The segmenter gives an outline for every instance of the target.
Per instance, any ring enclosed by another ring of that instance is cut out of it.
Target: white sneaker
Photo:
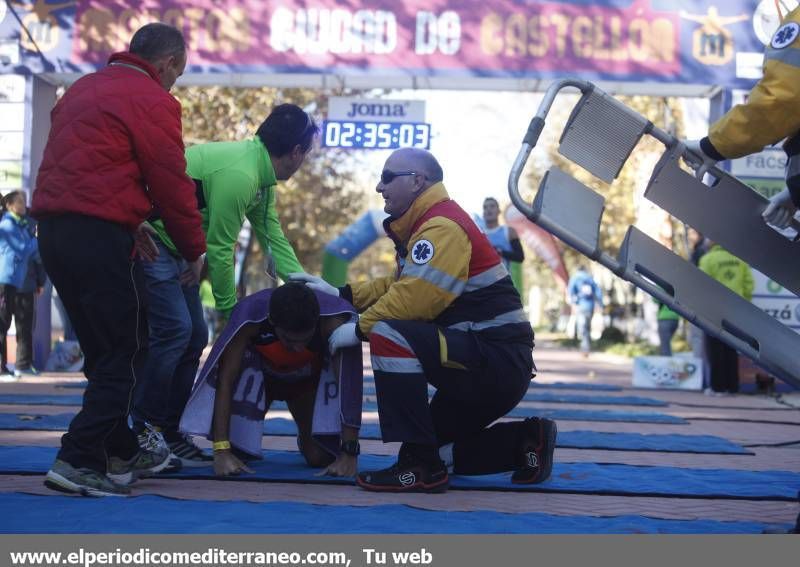
[[[14,383],[19,381],[21,377],[16,375],[10,371],[6,372],[0,373],[0,383]]]

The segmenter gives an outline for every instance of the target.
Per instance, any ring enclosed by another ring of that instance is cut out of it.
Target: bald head
[[[392,153],[387,163],[391,162],[399,168],[420,173],[425,177],[426,184],[426,188],[443,180],[443,171],[441,166],[434,156],[429,152],[425,150],[416,148],[402,148]]]
[[[429,188],[443,179],[442,167],[429,151],[413,148],[405,148],[393,152],[386,161],[381,177],[376,189],[383,197],[385,202],[384,211],[394,217],[398,217],[406,212],[414,201]]]

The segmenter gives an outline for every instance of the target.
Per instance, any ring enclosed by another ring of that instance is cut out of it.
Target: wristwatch
[[[352,440],[348,441],[343,441],[340,448],[342,453],[354,457],[360,455],[360,445],[358,440]]]

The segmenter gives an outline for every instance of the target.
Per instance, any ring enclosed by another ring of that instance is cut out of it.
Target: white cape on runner
[[[333,454],[338,454],[342,424],[359,429],[361,422],[361,407],[363,387],[362,351],[360,345],[341,349],[340,356],[325,358],[317,391],[312,426],[312,435],[321,446]],[[261,323],[268,318],[269,299],[273,290],[267,289],[244,298],[234,309],[228,324],[215,344],[195,383],[192,394],[180,421],[180,431],[211,439],[219,357],[229,342],[244,325],[250,323]],[[231,409],[230,442],[234,447],[256,457],[260,457],[267,397],[265,389],[263,356],[249,346],[244,353],[240,375],[235,383]],[[343,299],[315,291],[320,305],[321,317],[345,314],[356,315],[354,308]]]

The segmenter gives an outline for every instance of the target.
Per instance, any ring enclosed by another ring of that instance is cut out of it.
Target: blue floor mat
[[[569,421],[623,422],[678,424],[688,424],[687,419],[667,414],[647,412],[635,412],[607,410],[559,409],[523,407],[525,408],[516,408],[507,414],[507,417],[546,417],[551,419]]]
[[[544,403],[553,403],[618,405],[625,405],[659,407],[667,407],[668,403],[650,399],[630,396],[613,397],[595,396],[567,395],[546,393],[530,394],[525,394],[524,401],[532,401]],[[527,407],[517,407],[507,415],[514,417],[528,417],[538,415],[539,410]],[[378,407],[374,396],[366,394],[362,405],[362,411],[377,411]],[[273,402],[271,408],[278,410],[288,410],[285,402]]]
[[[543,383],[532,381],[529,388],[534,389],[577,390],[608,391],[622,391],[623,387],[607,384],[576,382],[565,382]],[[63,388],[86,388],[87,382],[85,381],[65,384],[59,384],[58,387]],[[367,375],[364,382],[364,390],[374,393],[374,381]]]
[[[619,405],[634,406],[667,407],[670,403],[659,400],[637,396],[611,396],[584,394],[586,395],[556,392],[527,392],[521,401],[548,403],[586,404],[597,405]],[[374,402],[376,396],[366,387],[364,391],[365,397],[365,401]]]
[[[544,417],[560,421],[619,422],[656,423],[683,425],[689,423],[685,419],[667,414],[653,413],[624,412],[604,410],[596,410],[533,408],[518,408],[509,413],[507,417]],[[66,430],[75,412],[50,415],[29,413],[0,413],[0,430]],[[279,409],[276,404],[273,409]]]
[[[558,434],[557,446],[563,448],[594,449],[629,451],[672,452],[718,454],[753,454],[737,444],[720,437],[701,435],[617,433],[586,431],[565,431]],[[297,427],[293,420],[285,418],[270,418],[265,421],[264,432],[270,435],[297,435]],[[364,423],[358,435],[363,439],[381,439],[380,426],[374,423]]]
[[[623,496],[690,497],[756,500],[772,500],[796,502],[800,483],[800,474],[786,471],[753,471],[718,469],[687,469],[674,467],[584,463],[555,463],[552,476],[547,482],[537,485],[518,485],[510,483],[510,473],[504,473],[470,477],[453,475],[450,485],[455,489],[618,495]],[[351,479],[314,476],[319,471],[307,467],[299,452],[277,451],[264,451],[264,460],[248,463],[257,472],[221,482],[258,481],[272,481],[323,484],[354,484]],[[0,474],[44,474],[53,462],[58,449],[49,447],[0,447]],[[359,460],[359,470],[372,470],[386,468],[394,463],[396,457],[362,454]],[[173,478],[214,479],[211,467],[184,470],[167,476]]]
[[[190,501],[147,495],[129,498],[92,499],[10,493],[0,495],[0,529],[4,533],[211,533],[232,534],[255,533],[407,533],[450,534],[489,533],[546,534],[700,534],[723,533],[760,534],[766,525],[755,522],[723,522],[712,520],[668,520],[629,515],[615,517],[561,516],[538,513],[513,514],[490,511],[432,511],[399,504],[362,507],[335,505],[320,505],[296,502]]]
[[[0,394],[0,404],[19,405],[69,405],[82,406],[83,395],[57,395],[35,394]]]

